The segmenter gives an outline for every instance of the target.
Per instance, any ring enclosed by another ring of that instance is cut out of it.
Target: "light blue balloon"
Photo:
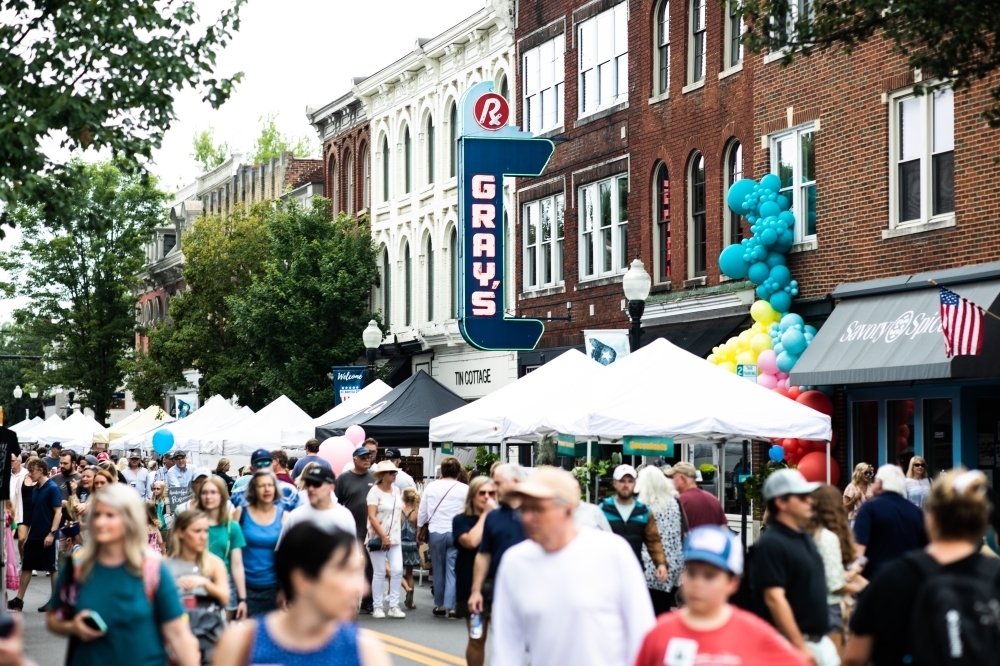
[[[784,289],[784,287],[788,286],[791,279],[791,275],[790,271],[786,265],[780,264],[771,268],[770,273],[770,278],[775,284],[775,289]]]
[[[750,265],[746,276],[756,285],[760,285],[768,278],[770,269],[768,267],[766,263],[759,261]]]
[[[791,296],[782,291],[783,292],[778,292],[772,295],[769,301],[773,309],[777,312],[781,313],[788,312],[791,306]]]
[[[815,336],[817,332],[816,328],[810,325],[805,325],[804,330],[805,333],[811,335]]]
[[[752,193],[757,184],[753,179],[742,179],[731,186],[727,195],[727,204],[734,213],[743,214],[743,204],[747,196]]]
[[[793,355],[786,351],[784,351],[777,356],[776,363],[778,370],[782,372],[789,373],[793,368],[799,357],[797,355]]]
[[[778,215],[778,219],[786,223],[790,227],[794,226],[795,222],[794,214],[790,211],[785,210]]]
[[[766,258],[765,262],[768,266],[772,268],[778,265],[784,265],[786,262],[785,256],[783,254],[776,252],[770,252]]]
[[[175,439],[173,433],[167,430],[161,429],[155,432],[152,437],[152,442],[155,452],[162,455],[169,451],[173,447]]]
[[[770,190],[773,192],[780,190],[781,186],[781,180],[776,174],[768,174],[762,178],[759,186],[761,190]]]
[[[782,194],[779,194],[775,202],[778,204],[782,211],[789,211],[791,203],[788,197]]]
[[[801,327],[804,325],[804,321],[801,316],[795,313],[788,313],[781,318],[780,322],[783,330],[787,330],[793,327]]]
[[[808,342],[802,332],[796,328],[787,330],[782,334],[781,343],[785,351],[791,354],[798,355],[804,352],[808,344]]]
[[[779,355],[784,352],[784,348],[779,342],[775,344],[773,344],[772,349],[776,355]]]
[[[772,201],[767,201],[759,206],[759,214],[764,217],[778,216],[782,211],[778,204]]]
[[[784,458],[784,449],[780,445],[774,444],[769,450],[769,457],[772,461],[777,462],[782,462]]]
[[[719,267],[723,274],[732,279],[741,279],[746,278],[749,267],[748,263],[744,259],[744,250],[742,245],[734,244],[727,247],[720,253],[719,260]]]
[[[778,236],[777,232],[773,229],[768,228],[760,234],[760,242],[765,246],[771,246],[778,242]]]

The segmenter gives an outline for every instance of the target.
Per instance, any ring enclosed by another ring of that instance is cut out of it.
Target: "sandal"
[[[450,619],[457,619],[458,617],[457,612],[453,609],[449,609],[451,610],[447,610],[447,618]]]
[[[413,600],[413,595],[414,593],[412,589],[411,589],[406,592],[405,599],[405,604],[406,608],[415,610],[416,606]]]
[[[435,607],[432,612],[434,616],[439,617],[447,617],[448,612],[445,608],[441,607]]]

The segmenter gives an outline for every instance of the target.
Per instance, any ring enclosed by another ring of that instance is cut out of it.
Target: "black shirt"
[[[749,569],[750,580],[753,597],[753,609],[756,614],[773,625],[774,621],[764,601],[764,590],[773,587],[783,588],[800,632],[807,635],[818,636],[825,635],[829,628],[825,574],[822,559],[811,536],[803,530],[796,531],[774,520],[763,533],[755,546]]]
[[[339,503],[349,510],[354,517],[357,527],[357,538],[363,541],[367,533],[368,520],[367,503],[367,495],[376,481],[370,471],[362,475],[355,474],[352,470],[337,476],[335,490]]]
[[[485,521],[479,552],[491,554],[491,561],[487,579],[495,579],[497,569],[504,553],[512,546],[526,540],[521,520],[517,512],[508,504],[501,502],[498,508],[490,512]]]
[[[859,597],[855,611],[850,622],[850,629],[854,634],[873,637],[871,661],[875,666],[898,666],[904,663],[908,648],[911,618],[917,595],[924,577],[915,564],[906,559],[898,559],[885,565]],[[971,556],[942,567],[942,572],[957,575],[977,576],[983,555],[976,553]]]
[[[453,517],[452,535],[457,552],[455,568],[455,580],[456,598],[459,608],[463,608],[470,596],[474,570],[474,563],[478,548],[467,549],[459,543],[459,538],[469,532],[479,520],[479,516],[468,516],[464,514],[458,514]]]

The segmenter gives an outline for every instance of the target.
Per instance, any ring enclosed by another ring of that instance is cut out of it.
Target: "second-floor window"
[[[580,279],[596,278],[623,273],[628,267],[627,209],[628,177],[622,175],[583,186],[578,190],[579,226],[579,249]]]
[[[689,83],[694,83],[704,80],[706,75],[707,37],[707,6],[708,0],[690,0],[691,4],[690,23],[690,50]]]
[[[815,132],[813,123],[809,123],[789,131],[772,137],[771,150],[772,173],[777,173],[781,181],[781,194],[789,198],[791,209],[795,216],[794,241],[799,242],[816,238],[816,184],[815,161]]]
[[[554,286],[563,283],[564,204],[564,195],[560,194],[531,202],[523,205],[524,245],[523,281],[525,290]]]
[[[670,0],[661,0],[656,16],[656,25],[655,29],[656,39],[656,58],[655,69],[657,76],[656,94],[663,94],[668,92],[670,67]]]
[[[695,153],[691,160],[689,180],[689,243],[691,264],[688,272],[691,277],[705,276],[707,267],[706,183],[705,160],[703,154]]]
[[[628,84],[628,3],[624,2],[578,25],[579,75],[579,114],[584,116],[627,100]]]
[[[917,96],[910,91],[892,98],[890,129],[890,191],[893,195],[892,209],[895,226],[925,222],[935,217],[951,215],[954,211],[954,97],[951,87]]]
[[[740,0],[727,0],[725,4],[726,8],[725,44],[724,49],[724,68],[731,68],[740,65],[743,60],[743,52],[742,37],[744,30],[744,23],[739,12],[740,6]]]
[[[545,132],[563,125],[564,73],[564,61],[565,35],[560,35],[526,52],[523,58],[524,90],[524,111],[527,131],[536,133]]]
[[[408,125],[404,130],[403,139],[404,179],[404,193],[410,193],[412,180],[412,142]]]

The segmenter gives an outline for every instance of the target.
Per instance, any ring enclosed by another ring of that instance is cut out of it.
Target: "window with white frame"
[[[628,266],[627,209],[628,177],[623,175],[582,186],[578,191],[579,223],[579,273],[581,279],[597,278],[626,272]]]
[[[388,202],[390,197],[390,153],[388,140],[387,136],[383,135],[382,146],[382,202]]]
[[[815,162],[815,129],[813,123],[809,123],[784,133],[773,135],[771,139],[771,173],[777,173],[781,182],[780,194],[789,198],[791,209],[795,216],[794,235],[795,243],[813,239],[816,235],[816,185]]]
[[[725,184],[722,201],[725,202],[728,193],[731,186],[743,178],[743,152],[741,144],[733,139],[727,147],[725,169]],[[731,211],[727,205],[723,206],[725,219],[724,226],[724,236],[726,244],[740,244],[743,238],[741,216]]]
[[[435,181],[435,129],[433,117],[428,114],[426,125],[426,159],[427,183],[432,185]]]
[[[787,14],[771,17],[772,30],[771,37],[781,43],[794,42],[797,38],[796,25],[801,17],[807,17],[810,23],[815,15],[811,0],[788,0],[787,7]],[[781,51],[777,51],[774,55],[780,55]]]
[[[404,183],[403,192],[408,195],[411,191],[412,173],[412,142],[409,127],[407,126],[404,128],[403,139]]]
[[[656,25],[654,33],[656,35],[654,71],[656,75],[656,94],[661,95],[667,93],[669,88],[670,58],[670,0],[662,0],[655,15]]]
[[[744,54],[742,40],[742,36],[745,31],[745,26],[740,13],[740,0],[726,0],[726,17],[724,55],[724,68],[738,67],[742,62]]]
[[[578,29],[579,71],[579,110],[581,117],[627,100],[628,84],[628,2],[623,2],[610,9],[580,23]]]
[[[944,88],[916,96],[911,90],[892,97],[890,125],[890,191],[892,211],[891,219],[894,227],[926,222],[934,218],[950,216],[954,214],[954,102],[952,88]]]
[[[525,291],[563,284],[564,206],[564,194],[559,194],[523,204],[524,241],[523,284]]]
[[[688,79],[689,85],[704,80],[706,74],[707,52],[707,6],[708,0],[690,0],[691,9],[689,18],[690,30],[689,42],[690,46]]]
[[[354,178],[354,164],[352,156],[349,152],[346,161],[346,177],[347,181],[346,188],[346,211],[349,216],[354,214],[355,193]]]
[[[656,171],[654,182],[654,193],[653,212],[655,224],[657,256],[657,267],[656,274],[658,283],[670,283],[672,275],[672,253],[670,219],[670,181],[669,174],[666,164],[660,163]]]
[[[453,101],[450,108],[449,119],[449,177],[456,177],[457,169],[457,151],[458,123],[457,104]]]
[[[362,152],[363,181],[362,202],[362,207],[368,210],[370,203],[371,169],[370,152],[366,144]]]
[[[689,178],[689,276],[694,277],[705,276],[707,269],[707,213],[705,160],[703,154],[695,153],[691,159]]]
[[[524,106],[527,130],[536,133],[548,131],[563,125],[565,35],[560,35],[526,52],[523,57],[524,91]]]

